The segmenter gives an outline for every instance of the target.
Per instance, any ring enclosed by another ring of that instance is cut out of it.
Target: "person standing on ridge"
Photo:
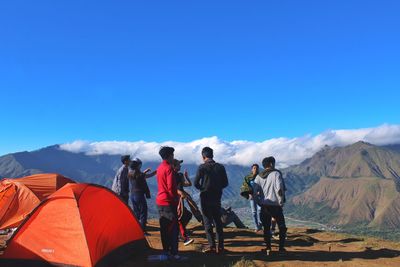
[[[205,230],[209,246],[203,249],[203,253],[214,253],[216,252],[220,254],[224,253],[224,248],[223,225],[221,219],[221,201],[223,189],[228,186],[228,179],[226,171],[223,165],[215,162],[213,159],[213,150],[209,147],[204,147],[201,152],[204,163],[199,166],[197,172],[194,182],[195,187],[200,191],[200,200]],[[216,244],[213,229],[213,224],[215,224],[218,242],[218,250],[216,250]]]
[[[271,221],[272,217],[275,219],[279,229],[279,254],[287,253],[284,247],[286,237],[287,229],[282,208],[285,202],[285,185],[280,171],[275,168],[275,157],[267,157],[263,159],[262,164],[265,169],[254,179],[255,191],[254,197],[257,197],[257,203],[261,206],[260,217],[264,230],[264,240],[266,244],[266,250],[268,256],[271,252]]]
[[[192,186],[187,170],[183,173],[180,172],[183,160],[179,160],[175,159],[174,160],[173,168],[176,176],[177,182],[177,186],[178,190],[179,190],[185,194],[185,198],[189,198],[191,199],[190,195],[184,190],[184,187],[188,187]],[[184,198],[181,197],[179,201],[178,210],[177,209],[178,217],[178,223],[181,236],[182,236],[184,245],[186,246],[194,242],[194,240],[190,238],[189,237],[187,233],[186,226],[184,221],[182,221],[184,213],[185,213],[186,209],[184,205]],[[181,216],[182,218],[179,217]]]
[[[173,169],[174,153],[174,148],[166,146],[159,149],[159,154],[163,160],[157,170],[157,175],[158,191],[156,199],[156,203],[158,208],[159,214],[160,232],[164,259],[181,260],[181,258],[178,254],[178,232],[177,211],[177,207],[179,199],[179,194],[177,188],[177,184]]]
[[[259,214],[260,208],[257,203],[255,197],[253,197],[254,185],[254,180],[257,176],[259,173],[259,165],[257,164],[253,164],[251,168],[251,173],[244,177],[244,182],[250,189],[250,191],[248,195],[248,198],[250,202],[250,206],[253,218],[253,220],[255,228],[254,228],[256,232],[260,231],[262,229],[262,225],[260,221],[259,220]]]
[[[129,173],[128,175],[131,182],[131,198],[133,210],[146,236],[150,235],[146,232],[146,228],[148,213],[148,208],[146,198],[150,198],[150,191],[146,179],[152,177],[156,174],[156,171],[151,172],[151,169],[147,169],[143,172],[141,172],[142,162],[139,158],[136,158],[131,161]]]
[[[129,165],[131,160],[129,155],[123,155],[125,156],[121,156],[121,161],[123,165],[118,169],[114,178],[112,186],[112,190],[128,205],[129,197],[129,178],[128,180]]]

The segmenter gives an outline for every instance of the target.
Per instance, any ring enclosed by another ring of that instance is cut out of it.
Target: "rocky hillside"
[[[400,154],[394,149],[387,147],[379,147],[363,142],[359,142],[352,145],[340,148],[332,148],[326,147],[311,158],[306,160],[300,164],[286,170],[290,179],[305,177],[303,181],[312,180],[308,177],[313,177],[315,183],[310,183],[297,195],[293,197],[288,206],[291,213],[302,218],[313,218],[321,222],[348,227],[369,227],[381,229],[397,229],[400,223]]]
[[[336,225],[352,225],[359,224],[386,229],[397,229],[400,224],[400,193],[397,191],[393,180],[372,178],[342,179],[324,177],[317,183],[304,193],[293,198],[292,203],[302,209],[309,209],[308,214],[314,216],[324,222]]]

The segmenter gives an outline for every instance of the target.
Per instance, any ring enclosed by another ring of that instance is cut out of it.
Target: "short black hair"
[[[263,159],[262,164],[264,168],[273,167],[275,167],[275,162],[276,162],[274,157],[270,156],[271,157],[267,157]]]
[[[259,165],[256,163],[255,163],[250,167],[254,168],[252,167],[257,167],[257,169],[259,169]]]
[[[159,154],[163,160],[167,159],[174,153],[175,149],[172,147],[164,146],[160,148],[159,153]]]
[[[130,155],[125,155],[121,156],[121,161],[124,165],[126,160],[127,162],[127,160],[130,161]]]
[[[212,159],[213,157],[213,149],[212,149],[209,147],[204,147],[201,152],[202,156],[206,158]]]

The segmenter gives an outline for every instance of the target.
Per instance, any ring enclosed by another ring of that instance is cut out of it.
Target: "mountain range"
[[[342,228],[354,229],[397,230],[400,224],[400,145],[378,146],[363,142],[359,142],[343,147],[325,147],[311,157],[296,165],[282,170],[286,182],[288,202],[285,209],[290,216],[302,219],[309,219]],[[43,172],[57,172],[81,182],[99,183],[106,186],[110,186],[116,170],[121,165],[119,155],[87,155],[83,153],[75,153],[62,150],[57,144],[37,151],[8,154],[0,157],[0,177],[18,177]],[[248,203],[243,198],[239,197],[239,190],[244,176],[249,172],[250,168],[237,165],[226,165],[230,184],[224,192],[224,204],[236,207],[247,207]],[[154,197],[156,190],[156,182],[154,178],[149,178],[149,185]],[[182,165],[193,176],[197,168],[194,164]],[[156,168],[159,162],[144,162],[144,167]],[[198,192],[192,188],[192,193],[196,199]]]

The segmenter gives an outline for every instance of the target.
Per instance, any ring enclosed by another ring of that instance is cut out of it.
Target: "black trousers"
[[[275,219],[279,229],[279,247],[280,249],[284,248],[284,245],[286,237],[287,227],[286,229],[285,219],[283,214],[283,210],[281,206],[262,206],[260,212],[260,219],[262,223],[264,230],[264,240],[268,249],[269,248],[271,247],[271,219],[273,218]]]
[[[213,224],[215,224],[218,243],[218,248],[222,249],[224,248],[223,225],[221,219],[221,203],[206,203],[203,201],[201,201],[201,206],[203,218],[203,221],[208,242],[210,247],[215,248],[216,246],[215,238],[213,230]]]
[[[177,206],[158,206],[159,216],[160,231],[161,239],[162,244],[164,253],[169,253],[172,255],[178,255],[178,229],[177,210]]]

